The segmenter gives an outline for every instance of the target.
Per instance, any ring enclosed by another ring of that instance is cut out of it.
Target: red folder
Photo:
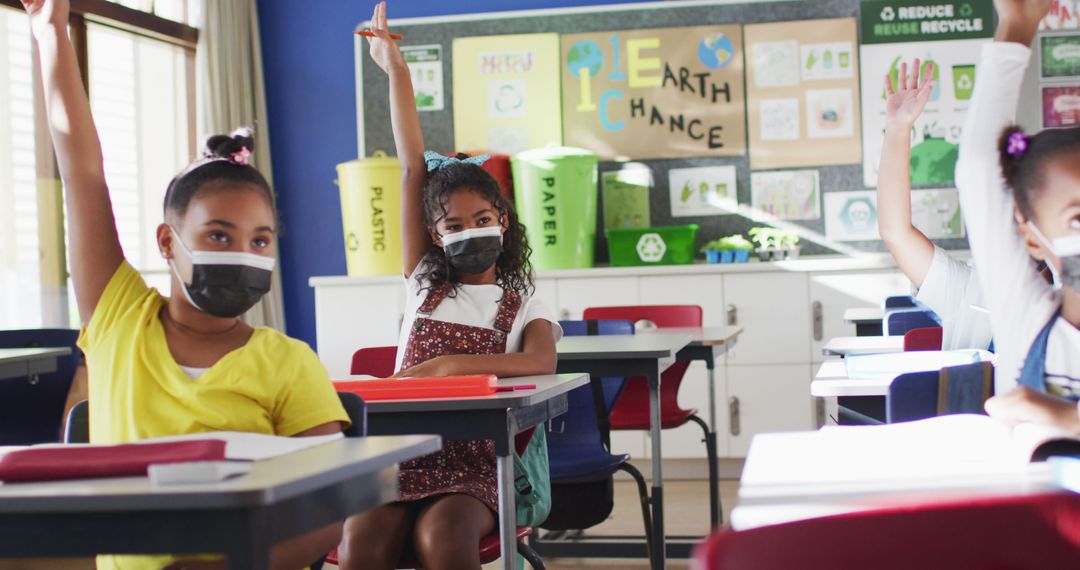
[[[335,382],[337,392],[350,392],[358,395],[367,401],[399,399],[423,399],[477,397],[495,394],[497,386],[497,377],[493,375],[470,375],[462,376],[341,381]]]
[[[19,482],[137,476],[146,476],[149,465],[201,461],[224,461],[226,444],[223,440],[208,439],[204,440],[178,442],[112,445],[64,446],[26,449],[9,452],[0,457],[0,482]]]

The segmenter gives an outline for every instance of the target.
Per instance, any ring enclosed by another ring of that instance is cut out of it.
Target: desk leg
[[[654,545],[652,551],[652,564],[653,570],[663,570],[665,566],[666,550],[666,540],[664,526],[664,507],[662,463],[662,430],[660,397],[661,371],[658,364],[653,364],[648,377],[649,386],[650,428],[652,440],[652,512]]]
[[[266,539],[268,532],[251,529],[250,533],[237,533],[232,543],[232,548],[226,553],[229,570],[263,570],[271,567],[271,548]],[[249,534],[245,538],[244,534]]]
[[[710,494],[710,520],[713,528],[717,528],[721,522],[718,473],[717,432],[716,421],[717,417],[715,387],[715,357],[706,361],[708,377],[709,409],[710,413],[709,424],[709,432],[706,436],[707,453]]]
[[[499,508],[499,526],[500,530],[502,566],[504,570],[515,570],[517,557],[516,542],[516,516],[514,479],[514,471],[512,455],[497,455],[497,465]],[[510,437],[511,453],[514,438]]]

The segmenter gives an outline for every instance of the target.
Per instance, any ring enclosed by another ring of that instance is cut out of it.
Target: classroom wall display
[[[1039,37],[1040,69],[1040,78],[1045,79],[1073,77],[1080,76],[1080,34],[1073,33],[1065,34],[1043,35]]]
[[[627,160],[696,157],[738,156],[746,153],[743,72],[742,31],[736,24],[676,28],[627,30],[563,35],[561,51],[563,110],[562,118],[566,144],[594,150],[603,160]]]
[[[875,191],[853,191],[849,192],[830,192],[824,194],[824,212],[826,236],[837,241],[857,241],[880,240],[878,229],[878,212]],[[912,191],[912,224],[930,239],[963,238],[965,234],[959,202],[958,192],[954,189],[921,189]]]
[[[677,217],[714,216],[732,213],[738,211],[737,190],[737,171],[735,166],[702,167],[670,169],[668,175],[671,215]]]
[[[1042,110],[1042,124],[1043,128],[1073,127],[1080,123],[1080,83],[1071,85],[1041,86]]]
[[[745,27],[747,54],[747,94],[751,168],[760,169],[861,163],[861,132],[857,129],[860,113],[856,24],[854,17],[749,25]]]
[[[457,38],[453,40],[453,104],[455,147],[458,151],[487,150],[505,154],[512,154],[529,149],[562,144],[561,123],[551,118],[561,116],[559,57],[559,35],[554,33],[531,34]]]
[[[601,173],[604,220],[605,229],[622,228],[639,228],[650,227],[650,203],[649,196],[653,183],[652,170],[643,164],[631,163],[616,171]]]
[[[755,172],[751,174],[751,204],[753,208],[782,220],[794,220],[817,219],[821,217],[819,172],[815,170]]]
[[[927,64],[933,63],[935,84],[929,104],[913,130],[911,172],[913,185],[952,184],[963,123],[977,76],[976,66],[982,47],[993,35],[994,17],[992,0],[970,0],[928,3],[918,0],[865,0],[861,5],[861,78],[862,83],[864,184],[875,188],[885,125],[885,93],[882,79],[887,73],[895,84],[901,63],[911,62],[917,57]]]
[[[1080,28],[1080,17],[1077,12],[1080,8],[1080,0],[1054,0],[1051,4],[1047,15],[1040,24],[1040,30],[1047,31],[1072,30]]]
[[[401,46],[402,55],[409,69],[412,80],[416,105],[419,111],[441,111],[445,108],[442,60],[442,47],[438,45],[424,45],[420,46]]]
[[[956,189],[921,189],[912,191],[911,195],[912,211],[912,224],[931,239],[961,238],[965,236],[965,232],[959,202],[959,195]]]

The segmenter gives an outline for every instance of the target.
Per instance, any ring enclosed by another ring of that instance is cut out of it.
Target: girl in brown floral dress
[[[449,158],[425,151],[408,68],[387,30],[385,2],[376,6],[372,21],[371,57],[390,77],[391,116],[398,155],[403,166],[402,215],[403,258],[408,295],[399,348],[398,376],[441,376],[463,374],[493,374],[506,377],[555,373],[556,364],[555,344],[562,332],[552,311],[534,296],[528,242],[512,205],[501,195],[497,182],[479,166],[483,159]],[[343,569],[393,569],[405,551],[412,549],[425,569],[480,569],[478,542],[495,528],[498,499],[494,448],[492,441],[447,441],[442,452],[402,464],[399,478],[401,501],[348,519],[339,555]]]

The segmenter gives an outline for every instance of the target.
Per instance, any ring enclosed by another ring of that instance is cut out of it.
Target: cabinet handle
[[[729,398],[729,410],[730,434],[733,436],[738,436],[741,432],[740,409],[740,402],[738,398],[733,396]]]
[[[563,320],[570,320],[570,311],[567,309],[562,309],[560,313],[560,319]]]
[[[815,341],[821,341],[823,338],[823,307],[821,301],[814,301],[812,305],[813,325],[813,336]]]
[[[729,326],[736,326],[738,323],[737,307],[731,303],[726,306],[727,324]]]

